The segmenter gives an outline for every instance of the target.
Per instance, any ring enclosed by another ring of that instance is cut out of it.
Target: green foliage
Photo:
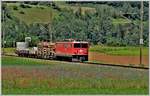
[[[21,4],[20,3],[20,7],[23,8],[31,8],[29,5]]]
[[[36,23],[45,23],[43,24],[48,23],[50,22],[52,17],[50,16],[51,10],[51,8],[43,6],[39,7],[41,6],[37,7],[32,5],[34,7],[30,8],[20,8],[19,6],[20,11],[21,10],[25,13],[27,14],[20,14],[19,11],[11,11],[13,12],[15,17],[16,17],[20,20],[24,22],[29,25],[29,24]],[[54,15],[55,17],[55,12],[51,15]]]
[[[26,13],[22,11],[18,12],[21,14],[25,14]]]
[[[1,7],[5,10],[4,17],[6,18],[2,18],[2,25],[5,32],[6,39],[7,43],[6,46],[10,48],[13,44],[12,41],[23,41],[25,36],[29,36],[33,38],[33,42],[31,42],[31,46],[36,45],[37,42],[45,39],[48,40],[50,39],[50,33],[52,32],[53,37],[53,41],[62,41],[63,39],[72,38],[74,39],[88,41],[93,44],[97,44],[113,46],[139,46],[140,20],[140,3],[138,2],[86,2],[88,3],[82,2],[74,2],[70,3],[60,2],[52,2],[48,4],[48,2],[38,2],[32,1],[30,2],[24,2],[18,3],[20,2],[12,3],[3,3]],[[147,2],[144,2],[144,23],[143,21],[144,27],[143,36],[144,42],[144,46],[148,46],[148,36],[149,32],[148,17],[148,9]],[[19,11],[13,10],[13,5],[17,7]],[[138,13],[136,14],[127,14],[128,13]],[[49,23],[50,23],[51,28],[48,27]],[[32,6],[32,8],[28,8],[28,6]],[[42,28],[41,30],[41,26],[43,26]],[[46,31],[49,30],[50,32]],[[93,10],[91,11],[88,10]]]
[[[17,6],[13,6],[13,8],[14,10],[18,10],[18,7]]]
[[[1,50],[5,52],[7,54],[15,54],[15,48],[2,48]]]

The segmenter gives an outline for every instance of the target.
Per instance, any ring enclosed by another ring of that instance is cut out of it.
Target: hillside
[[[31,46],[36,45],[36,42],[43,40],[49,40],[50,32],[53,32],[53,41],[60,41],[64,39],[71,38],[89,41],[93,44],[99,44],[113,46],[138,46],[139,44],[140,18],[140,8],[139,6],[140,2],[47,2],[49,1],[42,2],[38,2],[33,1],[29,2],[3,2],[2,7],[5,11],[5,22],[2,17],[2,23],[5,28],[5,33],[6,37],[5,38],[7,42],[6,46],[12,46],[14,41],[24,41],[25,36],[32,36],[32,42]],[[144,28],[144,36],[143,34],[144,41],[144,45],[147,46],[148,44],[148,7],[147,2],[144,2],[144,16],[143,20]],[[129,14],[127,13],[137,13],[135,14]],[[4,26],[5,23],[7,26]],[[50,23],[50,28],[49,26]]]
[[[22,21],[23,21],[28,24],[35,23],[46,23],[50,22],[50,21],[52,17],[50,17],[52,12],[53,14],[51,15],[55,16],[55,12],[54,11],[56,10],[52,10],[52,8],[44,6],[39,5],[41,6],[28,5],[26,5],[31,7],[29,8],[24,8],[20,7],[20,4],[18,3],[13,3],[11,4],[12,3],[8,4],[8,6],[11,10],[14,16],[18,18]],[[18,10],[14,10],[15,6],[17,9]],[[22,12],[24,13],[21,13]]]
[[[20,3],[9,3],[7,4],[9,8],[12,12],[14,16],[18,18],[22,21],[23,21],[28,24],[37,23],[49,23],[51,20],[53,16],[54,17],[59,14],[59,10],[58,12],[57,10],[47,6],[41,5],[35,6],[37,5],[23,4],[28,8],[22,8]],[[62,10],[67,11],[65,10],[69,11],[68,10],[74,11],[72,12],[75,13],[79,11],[80,10],[83,12],[80,14],[85,15],[87,13],[94,13],[92,14],[96,13],[96,9],[92,7],[76,6],[72,6],[64,4],[58,4],[59,8]],[[131,21],[126,18],[120,18],[120,17],[117,19],[113,18],[113,23],[119,23],[123,24],[125,23],[129,23],[129,21]],[[102,7],[105,5],[101,5]],[[107,7],[109,7],[108,5]],[[29,9],[28,7],[29,6]],[[22,12],[24,13],[21,13]],[[51,15],[52,13],[52,16]]]

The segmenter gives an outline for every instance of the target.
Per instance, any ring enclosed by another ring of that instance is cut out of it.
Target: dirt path
[[[136,65],[140,63],[140,57],[138,56],[117,56],[109,55],[101,53],[94,52],[90,52],[89,55],[89,60],[92,61],[98,61],[106,63],[121,64],[136,64]],[[148,58],[149,60],[149,56],[143,56],[142,61],[144,65],[144,66],[148,66],[149,62]]]

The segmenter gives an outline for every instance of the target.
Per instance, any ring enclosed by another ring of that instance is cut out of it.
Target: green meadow
[[[127,68],[115,67],[101,66],[75,63],[71,63],[50,60],[45,60],[29,58],[17,57],[6,56],[2,56],[2,93],[3,95],[10,94],[142,94],[148,94],[148,70],[138,69]]]
[[[91,46],[90,49],[91,52],[105,53],[106,54],[113,55],[124,56],[122,55],[127,56],[139,56],[140,54],[140,47],[116,47],[104,46],[94,45],[96,46]],[[149,48],[147,47],[143,47],[142,50],[143,54],[142,52],[142,55],[147,56],[148,56],[149,52]]]

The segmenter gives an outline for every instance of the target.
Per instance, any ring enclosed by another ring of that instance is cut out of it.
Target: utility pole
[[[52,29],[51,31],[52,27],[51,29],[52,23],[52,10],[50,10],[49,14],[50,18],[49,29],[50,41],[52,44]],[[51,7],[51,2],[49,3],[50,5]]]
[[[142,65],[142,51],[143,39],[143,1],[141,1],[141,10],[140,11],[141,15],[140,13],[141,17],[140,15],[141,19],[140,17],[141,21],[141,23],[140,30],[141,28],[140,33],[140,65]]]
[[[140,38],[139,42],[140,48],[140,65],[142,65],[142,53],[143,39],[143,1],[141,0],[141,4],[140,13],[140,34],[139,32]],[[137,14],[135,13],[126,13],[129,14]],[[123,17],[127,19],[124,15]],[[130,23],[131,23],[131,22],[130,21]]]

